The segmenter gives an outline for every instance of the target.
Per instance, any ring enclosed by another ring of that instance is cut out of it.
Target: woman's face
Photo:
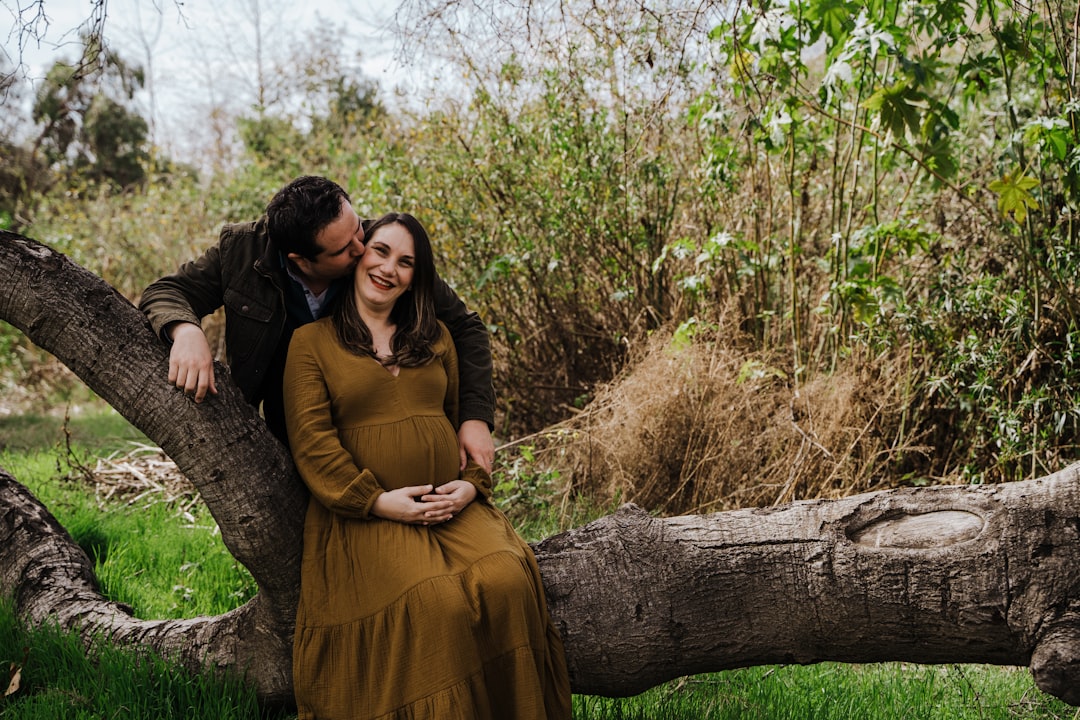
[[[389,310],[397,300],[411,285],[415,262],[414,240],[408,230],[401,224],[391,223],[375,230],[368,240],[365,251],[357,265],[354,281],[354,291],[357,297],[358,304],[376,310]]]

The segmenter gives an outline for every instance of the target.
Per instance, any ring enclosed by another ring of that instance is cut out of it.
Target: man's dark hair
[[[315,176],[303,176],[295,179],[276,193],[266,208],[267,224],[270,239],[277,249],[286,254],[294,253],[311,261],[324,249],[317,246],[316,237],[321,231],[341,216],[342,201],[351,202],[348,193],[336,183],[323,177]]]

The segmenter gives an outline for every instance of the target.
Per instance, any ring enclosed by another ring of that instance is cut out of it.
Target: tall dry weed
[[[543,459],[568,480],[567,492],[605,504],[614,501],[630,502],[663,514],[697,513],[769,505],[802,499],[838,497],[898,483],[899,456],[926,452],[902,435],[903,364],[894,357],[854,360],[832,372],[798,384],[782,355],[757,350],[733,328],[723,324],[717,329],[698,333],[686,343],[669,332],[655,332],[621,376],[598,391],[596,398],[583,412],[544,436]]]

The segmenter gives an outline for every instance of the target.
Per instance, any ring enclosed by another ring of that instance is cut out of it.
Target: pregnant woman
[[[294,645],[294,682],[300,719],[418,719],[565,720],[571,717],[569,683],[561,640],[548,616],[541,579],[532,551],[490,499],[491,477],[472,461],[461,471],[456,433],[457,360],[450,334],[434,315],[432,296],[436,274],[430,241],[422,225],[409,214],[391,214],[378,219],[367,231],[367,247],[356,269],[353,286],[332,315],[296,330],[287,357],[284,394],[289,439],[297,468],[312,494],[305,522],[301,591]]]

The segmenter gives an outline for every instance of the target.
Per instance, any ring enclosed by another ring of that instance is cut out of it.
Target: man
[[[213,355],[199,320],[224,305],[227,361],[232,375],[247,401],[261,408],[270,430],[287,444],[282,401],[282,378],[289,341],[295,328],[326,315],[338,294],[351,288],[353,270],[364,251],[364,227],[344,189],[326,178],[305,175],[290,182],[272,198],[263,217],[253,222],[224,225],[217,244],[194,261],[183,264],[178,271],[149,285],[139,303],[156,333],[171,346],[168,380],[200,402],[217,392],[213,367]],[[441,279],[436,292],[437,315],[450,329],[459,357],[460,389],[459,450],[463,469],[467,455],[490,472],[493,461],[494,398],[489,337],[485,326]]]

